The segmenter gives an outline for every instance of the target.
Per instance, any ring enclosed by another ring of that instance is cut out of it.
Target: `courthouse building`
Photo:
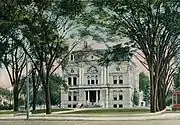
[[[127,60],[116,62],[112,62],[108,67],[100,65],[98,61],[102,55],[105,49],[101,49],[91,48],[86,46],[80,50],[76,50],[69,56],[69,60],[62,74],[70,88],[66,91],[61,91],[61,106],[65,108],[86,107],[91,107],[114,108],[129,108],[133,106],[132,100],[134,91],[139,91],[139,73],[135,64],[131,61],[125,61]]]

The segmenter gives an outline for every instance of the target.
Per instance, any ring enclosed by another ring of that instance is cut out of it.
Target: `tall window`
[[[119,94],[119,100],[123,100],[123,95],[121,94]]]
[[[90,77],[88,76],[87,75],[88,85],[90,85]]]
[[[69,101],[73,100],[71,99],[72,93],[70,91],[68,94],[68,101]]]
[[[90,76],[87,76],[87,84],[90,85],[98,84],[99,83],[98,79],[98,75],[94,75],[94,74]]]
[[[73,101],[77,101],[78,93],[79,92],[74,91],[73,96]]]
[[[119,84],[123,84],[123,76],[121,76],[123,75],[119,76]]]
[[[94,81],[94,76],[92,74],[91,79],[91,84],[94,84],[95,80]]]
[[[100,100],[100,90],[98,90],[98,100]]]
[[[119,90],[119,100],[123,100],[123,90]]]
[[[86,92],[86,102],[88,99],[88,91],[84,91]]]
[[[68,85],[71,86],[71,77],[68,77]]]
[[[117,100],[117,91],[114,91],[113,94],[113,100]]]
[[[98,76],[97,74],[95,80],[96,78],[96,84],[98,84]]]
[[[113,84],[117,84],[117,76],[113,76]]]
[[[77,96],[75,94],[73,97],[73,101],[77,101]]]
[[[73,84],[76,85],[77,85],[77,78],[75,77],[73,77]]]

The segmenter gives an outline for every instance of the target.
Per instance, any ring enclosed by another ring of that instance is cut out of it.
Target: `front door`
[[[96,91],[89,91],[90,93],[90,102],[96,102]]]

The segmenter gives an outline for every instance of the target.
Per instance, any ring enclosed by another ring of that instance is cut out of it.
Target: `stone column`
[[[104,84],[104,83],[103,74],[104,76],[103,71],[103,67],[101,67],[101,74],[99,84]]]
[[[103,80],[104,79],[103,81],[105,82],[102,84],[106,85],[107,81],[106,74],[106,67],[104,67],[104,72],[103,70],[104,76]]]
[[[81,68],[81,85],[85,85],[84,76],[84,68],[82,63]]]
[[[119,77],[121,76],[117,75],[117,84],[119,84],[119,79],[120,81]]]
[[[109,96],[108,89],[107,87],[106,89],[106,95],[105,93],[106,97],[106,108],[110,107],[109,106],[109,98],[108,94]]]
[[[81,74],[82,70],[81,72],[82,69],[80,65],[79,70],[79,86],[81,86],[82,82],[82,72]]]
[[[96,103],[98,103],[98,90],[96,90]]]
[[[109,65],[106,70],[108,70],[105,72],[107,72],[106,76],[107,80],[107,83],[105,84],[110,84],[109,73]]]
[[[75,78],[71,77],[71,85],[74,86],[74,79]]]
[[[84,89],[84,98],[83,102],[86,103],[87,103],[86,98],[86,91]]]
[[[89,93],[90,93],[88,89],[88,101],[89,103],[90,101],[90,94]]]

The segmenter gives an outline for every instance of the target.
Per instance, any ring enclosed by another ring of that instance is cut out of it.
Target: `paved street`
[[[25,120],[26,118],[26,116],[8,116],[0,117],[0,125],[180,125],[180,113],[166,113],[162,114],[151,114],[143,116],[124,117],[116,116],[73,116],[58,116],[60,115],[54,116],[45,116],[31,116],[29,121]]]
[[[14,121],[16,120],[12,120],[10,121],[0,121],[0,125],[180,125],[180,120],[153,120],[147,121],[149,120],[145,121],[30,121],[18,120]]]

